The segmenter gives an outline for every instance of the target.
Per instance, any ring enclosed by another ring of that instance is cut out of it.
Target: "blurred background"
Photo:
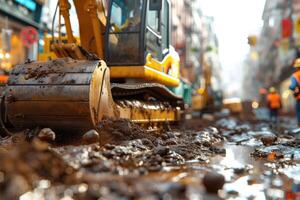
[[[182,79],[191,83],[194,96],[206,92],[210,93],[217,99],[224,99],[233,98],[245,101],[258,102],[254,106],[262,104],[267,89],[271,86],[277,87],[280,91],[284,104],[284,110],[289,111],[294,107],[293,97],[288,90],[289,78],[293,71],[292,64],[295,58],[299,57],[300,13],[300,0],[294,0],[197,0],[172,0],[172,44],[180,54]],[[45,36],[51,33],[53,16],[55,11],[57,0],[0,0],[0,64],[1,74],[7,74],[15,64],[24,62],[27,58],[37,60],[39,52],[45,51]],[[72,9],[70,17],[76,17],[76,13]],[[53,26],[56,31],[58,24],[57,19]],[[76,30],[76,24],[72,25]]]

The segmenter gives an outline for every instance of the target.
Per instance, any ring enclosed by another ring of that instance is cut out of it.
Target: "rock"
[[[249,176],[247,181],[248,185],[252,185],[258,183],[258,182],[257,178],[253,176]]]
[[[142,140],[142,144],[149,147],[153,147],[153,143],[148,139],[147,138],[143,138]]]
[[[198,139],[197,138],[194,142],[194,144],[201,146],[202,145],[202,141]]]
[[[219,130],[215,127],[209,127],[208,130],[214,134],[219,134]]]
[[[233,170],[235,174],[240,175],[244,174],[247,170],[245,167],[236,167],[238,168],[234,168]]]
[[[222,189],[224,184],[225,184],[225,177],[222,175],[218,173],[214,172],[208,172],[204,177],[202,182],[205,187],[207,192],[210,193],[217,194],[218,192],[218,190]]]
[[[148,170],[144,167],[140,167],[138,170],[139,175],[146,175],[148,172]]]
[[[227,191],[227,194],[230,195],[235,196],[239,195],[239,192],[235,190],[231,190]]]
[[[154,142],[153,140],[153,145],[156,146],[160,146],[164,145],[164,142],[159,138],[157,138]]]
[[[203,141],[202,144],[203,146],[207,147],[211,147],[213,145],[211,143],[207,141]]]
[[[277,141],[277,137],[274,135],[265,135],[260,138],[260,139],[262,143],[266,146],[270,146],[271,145],[275,142]]]
[[[168,138],[175,138],[176,137],[174,133],[172,132],[167,132],[166,134]]]
[[[116,146],[111,144],[107,144],[103,147],[106,148],[104,149],[111,150],[115,149]]]
[[[176,140],[174,139],[170,139],[166,141],[166,145],[170,145],[169,146],[173,145],[177,145],[178,144]]]
[[[90,144],[94,143],[99,142],[99,134],[98,132],[94,130],[89,130],[91,131],[86,132],[83,136],[82,138],[85,144]]]
[[[164,141],[165,140],[169,139],[169,136],[166,134],[162,134],[161,137]]]
[[[40,131],[38,134],[38,138],[43,141],[50,142],[54,141],[56,137],[56,134],[49,128],[45,128],[41,130]]]
[[[170,148],[169,147],[159,146],[155,149],[155,154],[157,154],[161,156],[165,156],[166,155],[170,152]]]
[[[111,159],[115,157],[113,156],[117,155],[112,151],[105,151],[101,154],[104,154],[102,155],[108,159]]]
[[[212,145],[209,149],[213,152],[217,154],[226,154],[226,149],[222,148],[218,148],[213,146]]]
[[[170,151],[170,154],[169,154],[164,157],[164,161],[167,163],[175,165],[180,165],[185,163],[185,159],[179,154],[173,151]]]

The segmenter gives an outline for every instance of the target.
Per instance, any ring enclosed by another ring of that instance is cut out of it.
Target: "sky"
[[[243,63],[249,50],[249,46],[247,42],[247,37],[251,34],[259,34],[260,31],[263,24],[262,16],[265,0],[201,0],[201,7],[204,14],[209,16],[213,16],[215,20],[214,26],[219,42],[219,54],[223,71],[223,79],[226,90],[229,90],[238,96],[241,91],[241,86],[243,70]]]

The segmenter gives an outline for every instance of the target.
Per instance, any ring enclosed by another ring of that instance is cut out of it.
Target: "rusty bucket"
[[[8,129],[18,130],[26,128],[45,127],[50,127],[55,130],[74,131],[85,131],[93,128],[105,117],[112,117],[114,104],[111,95],[109,77],[109,70],[104,61],[98,60],[91,61],[87,60],[80,61],[66,58],[43,62],[28,62],[24,64],[16,66],[12,71],[9,78],[8,84],[2,96],[2,123]]]

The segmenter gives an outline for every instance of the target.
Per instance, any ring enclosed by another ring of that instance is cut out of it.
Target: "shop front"
[[[0,58],[0,82],[5,83],[7,79],[7,75],[13,66],[17,64],[25,62],[26,59],[36,59],[38,51],[38,43],[39,33],[42,29],[41,23],[40,23],[42,8],[44,4],[44,1],[38,0],[0,0]]]

